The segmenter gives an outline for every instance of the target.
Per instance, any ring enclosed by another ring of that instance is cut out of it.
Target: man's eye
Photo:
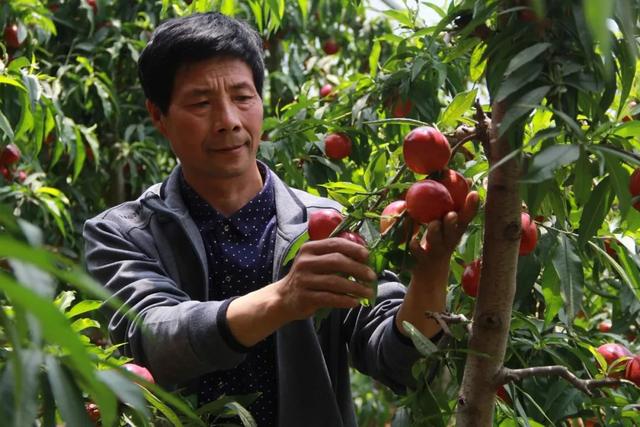
[[[201,101],[193,103],[192,106],[197,107],[205,107],[209,105],[209,101],[204,100],[206,101]]]
[[[247,102],[253,99],[253,96],[251,95],[239,95],[241,96],[236,96],[236,100],[240,102]]]

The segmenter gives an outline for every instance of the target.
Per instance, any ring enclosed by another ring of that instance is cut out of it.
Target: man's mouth
[[[226,147],[211,149],[207,151],[210,151],[220,153],[231,153],[241,149],[242,148],[247,144],[243,142],[243,144]]]

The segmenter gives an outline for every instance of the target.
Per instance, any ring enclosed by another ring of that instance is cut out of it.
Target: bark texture
[[[520,171],[519,159],[514,158],[495,169],[489,174],[487,195],[484,212],[485,216],[481,278],[469,341],[469,349],[477,353],[468,355],[458,401],[455,425],[463,427],[469,426],[492,427],[496,390],[499,383],[507,342],[513,301],[516,288],[516,276],[521,228],[520,223],[521,201],[518,186]],[[505,105],[496,102],[492,110],[492,123],[488,136],[489,141],[484,147],[491,167],[507,155],[512,149],[506,137],[497,138],[499,124],[505,113]]]

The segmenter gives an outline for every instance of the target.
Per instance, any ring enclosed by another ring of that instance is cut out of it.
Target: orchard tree
[[[266,121],[259,156],[290,184],[341,202],[344,215],[313,216],[309,231],[288,254],[291,261],[304,240],[337,235],[368,245],[375,270],[393,269],[408,284],[413,237],[428,244],[428,223],[450,209],[461,211],[470,190],[479,192],[482,207],[453,254],[446,313],[425,313],[441,324],[445,336],[435,344],[410,325],[405,326],[424,358],[414,366],[416,386],[400,397],[354,373],[354,400],[361,425],[435,426],[544,425],[598,423],[612,427],[638,424],[640,347],[636,339],[639,312],[640,272],[636,241],[640,224],[639,98],[637,49],[639,1],[635,0],[466,0],[408,5],[375,11],[367,1],[323,0],[293,2],[208,0],[19,0],[0,5],[3,47],[0,71],[0,203],[0,283],[5,351],[0,358],[2,389],[12,396],[0,410],[10,425],[27,425],[34,419],[99,420],[104,425],[156,422],[197,425],[222,421],[220,414],[237,413],[249,420],[238,402],[226,400],[195,412],[192,404],[119,367],[125,363],[104,338],[104,326],[93,312],[108,296],[76,267],[83,257],[79,232],[82,221],[106,207],[137,196],[145,186],[162,179],[176,162],[146,116],[135,64],[153,29],[164,18],[215,9],[250,21],[263,37],[268,77],[264,95]],[[423,21],[426,9],[440,17],[432,24]]]

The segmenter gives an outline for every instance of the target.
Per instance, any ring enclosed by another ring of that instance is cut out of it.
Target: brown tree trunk
[[[518,180],[520,176],[520,164],[518,159],[514,158],[498,167],[490,173],[485,208],[485,223],[481,277],[468,348],[473,352],[468,355],[458,402],[456,418],[456,426],[466,426],[492,427],[496,389],[498,385],[498,375],[502,366],[506,349],[512,306],[516,288],[516,271],[521,230],[520,222],[521,202],[518,186]],[[505,105],[497,103],[493,105],[489,144],[485,145],[490,166],[494,165],[508,154],[512,149],[507,137],[498,138],[498,127],[505,113]]]

